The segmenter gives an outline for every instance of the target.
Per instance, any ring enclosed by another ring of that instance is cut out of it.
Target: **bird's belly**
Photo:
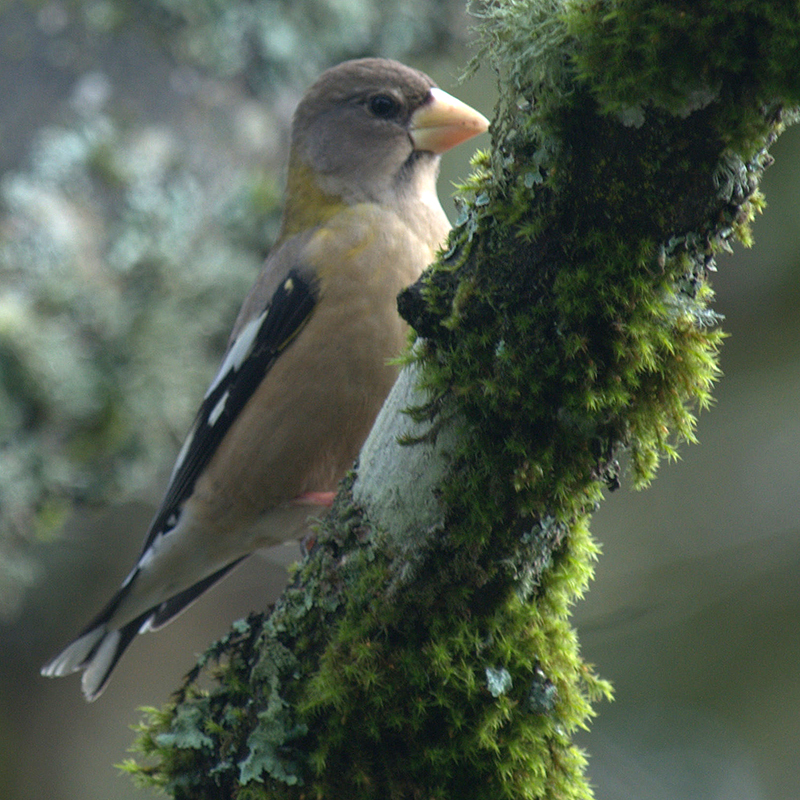
[[[262,526],[266,518],[269,542],[296,537],[303,526],[296,523],[303,511],[279,508],[306,492],[332,491],[351,466],[396,376],[397,368],[386,364],[387,358],[401,350],[404,329],[398,324],[390,346],[385,332],[378,334],[365,325],[366,347],[363,340],[353,354],[353,341],[325,340],[313,317],[300,337],[289,346],[294,350],[291,369],[300,369],[317,380],[290,381],[280,358],[254,393],[212,459],[218,463],[197,481],[195,501],[213,506],[207,509],[220,526]],[[279,533],[285,519],[285,535]]]

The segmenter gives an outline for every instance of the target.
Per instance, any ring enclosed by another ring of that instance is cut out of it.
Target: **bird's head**
[[[440,153],[488,129],[488,120],[472,108],[437,87],[427,75],[394,61],[382,59],[361,59],[344,63],[326,71],[308,91],[297,108],[293,122],[285,223],[295,232],[314,223],[314,215],[324,219],[326,208],[361,202],[395,202],[404,196],[426,191],[434,192]]]

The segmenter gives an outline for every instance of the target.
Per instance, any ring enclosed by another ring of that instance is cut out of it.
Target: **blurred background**
[[[460,0],[257,0],[221,3],[174,0],[38,2],[0,1],[0,797],[15,800],[147,797],[113,766],[128,755],[141,705],[160,706],[206,646],[249,610],[263,608],[278,592],[297,549],[291,544],[254,558],[159,635],[141,637],[120,664],[106,693],[92,706],[82,701],[78,679],[40,679],[38,667],[72,637],[118,585],[134,559],[179,445],[224,345],[232,320],[276,229],[289,117],[303,90],[322,69],[345,58],[376,54],[396,57],[428,72],[438,83],[490,116],[495,79],[486,69],[461,87],[456,80],[468,58],[469,25]],[[797,511],[800,481],[800,281],[800,129],[780,138],[763,184],[769,207],[755,225],[756,246],[719,259],[715,287],[728,334],[714,408],[699,418],[699,446],[681,448],[682,461],[663,466],[651,489],[635,494],[624,484],[597,512],[592,529],[604,547],[594,583],[575,615],[586,657],[615,685],[616,701],[599,705],[592,731],[581,736],[598,800],[794,800],[800,778],[800,524]],[[469,146],[447,155],[439,193],[468,171]]]

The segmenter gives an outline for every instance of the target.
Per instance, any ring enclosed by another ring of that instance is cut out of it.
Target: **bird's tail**
[[[64,676],[83,669],[82,690],[87,701],[93,701],[102,693],[116,664],[149,615],[149,612],[117,629],[111,629],[103,622],[85,631],[52,660],[41,669],[41,674],[50,677]]]
[[[112,627],[111,621],[114,614],[130,591],[135,579],[126,581],[114,597],[74,641],[41,669],[41,675],[49,677],[61,677],[83,669],[82,690],[87,701],[93,701],[102,693],[116,664],[137,634],[162,628],[195,601],[198,597],[240,563],[240,558],[147,611],[118,628]]]

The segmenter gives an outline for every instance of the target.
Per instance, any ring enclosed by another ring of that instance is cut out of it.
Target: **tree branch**
[[[591,702],[610,691],[581,660],[567,610],[587,585],[595,552],[586,524],[604,489],[620,481],[619,455],[627,450],[634,484],[651,481],[660,457],[673,457],[678,440],[693,438],[694,410],[709,403],[721,338],[707,280],[716,253],[736,239],[749,243],[749,221],[762,204],[756,188],[771,145],[800,97],[800,21],[796,3],[650,2],[646,1],[492,3],[481,12],[484,43],[479,60],[491,60],[501,76],[501,98],[492,127],[492,152],[476,159],[476,172],[462,188],[464,208],[445,255],[401,298],[400,307],[420,336],[351,477],[322,528],[319,543],[270,617],[253,617],[211,652],[224,658],[208,693],[191,680],[174,705],[154,714],[141,744],[159,763],[138,770],[179,797],[470,798],[574,798],[591,796],[571,734],[591,717]]]

